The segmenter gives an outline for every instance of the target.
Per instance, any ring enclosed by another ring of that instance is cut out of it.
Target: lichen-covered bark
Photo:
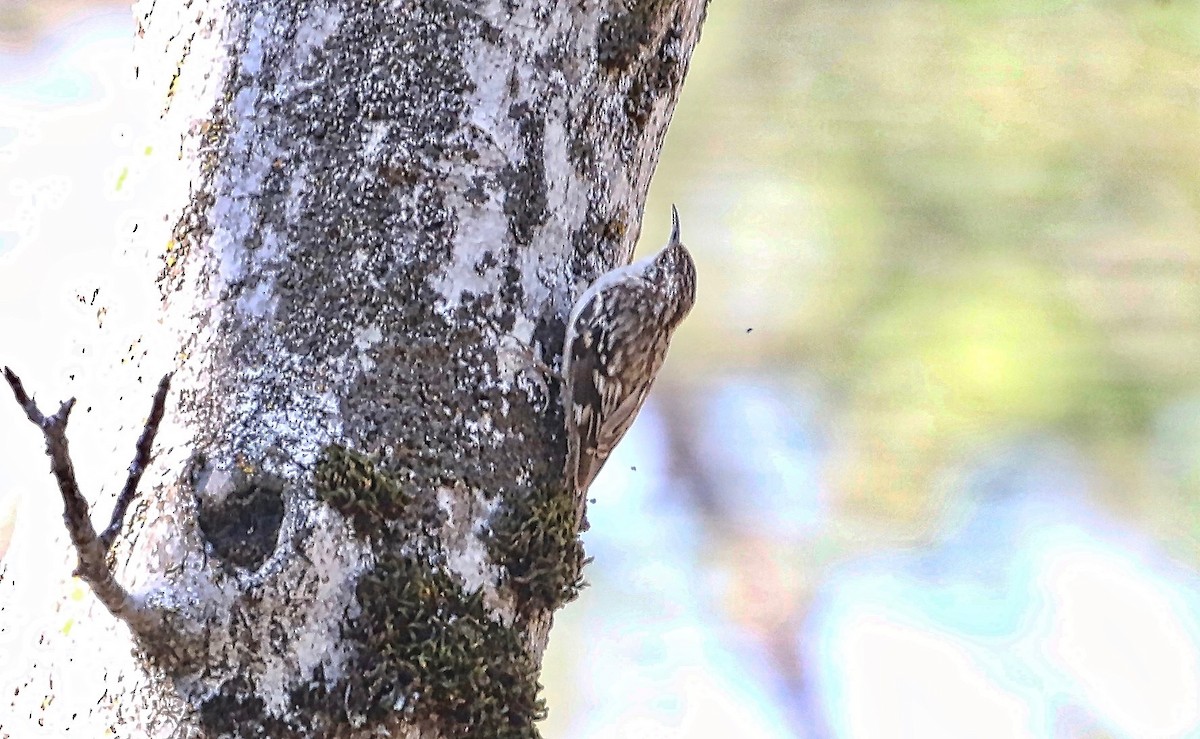
[[[153,310],[119,309],[148,349],[131,353],[124,375],[160,366],[176,372],[154,464],[145,477],[141,502],[117,548],[118,575],[154,615],[154,627],[129,633],[96,608],[88,616],[110,631],[106,672],[82,681],[72,726],[90,736],[111,727],[117,735],[351,736],[385,729],[402,736],[535,736],[533,722],[544,711],[535,683],[552,613],[578,591],[583,555],[561,472],[565,450],[557,382],[537,367],[557,364],[570,303],[597,274],[629,260],[651,172],[704,15],[702,0],[648,0],[606,3],[234,0],[167,4],[146,0],[139,4],[139,75],[160,117],[145,136],[155,178],[133,249],[157,287]],[[33,676],[0,712],[5,729],[22,736],[49,713],[63,726],[54,680]],[[1,586],[20,576],[10,555]]]

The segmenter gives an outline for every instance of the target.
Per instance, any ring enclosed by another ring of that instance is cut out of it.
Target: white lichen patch
[[[355,346],[360,351],[367,351],[373,346],[381,341],[383,337],[382,333],[378,326],[371,326],[358,329],[355,333]]]
[[[466,593],[481,592],[485,606],[504,623],[510,623],[516,611],[510,595],[501,595],[496,587],[500,574],[495,570],[482,535],[498,504],[497,500],[488,500],[478,491],[454,490],[440,486],[436,492],[439,508],[447,515],[442,537],[446,550],[445,566],[461,578]]]
[[[546,174],[548,208],[561,216],[551,220],[544,228],[541,239],[522,252],[520,270],[522,287],[529,303],[541,305],[552,299],[551,288],[556,287],[568,278],[570,270],[563,259],[569,251],[562,246],[571,242],[570,229],[584,223],[590,204],[587,183],[574,175],[574,166],[569,160],[567,154],[571,147],[564,118],[548,117],[544,131],[545,141],[542,153]]]
[[[500,250],[507,237],[507,223],[500,208],[476,209],[460,199],[460,211],[459,224],[451,257],[439,274],[431,278],[431,286],[442,297],[436,302],[439,315],[450,316],[462,303],[464,297],[478,296],[498,292],[502,279]],[[493,262],[485,267],[485,261],[489,256]]]
[[[524,314],[517,314],[511,331],[499,339],[499,344],[497,368],[499,373],[496,385],[507,390],[515,385],[531,389],[536,388],[544,394],[548,393],[546,372],[551,371],[544,358],[535,353],[533,337],[535,326]]]
[[[365,124],[365,136],[361,151],[361,156],[365,162],[378,163],[385,152],[384,144],[391,129],[390,123],[383,121],[375,121]]]
[[[262,267],[279,256],[281,249],[278,237],[270,227],[263,227],[262,195],[267,178],[286,164],[283,150],[273,136],[263,134],[271,124],[270,115],[262,104],[267,93],[258,81],[266,78],[264,66],[269,65],[270,42],[280,34],[265,11],[259,11],[251,18],[244,49],[238,58],[242,79],[252,81],[238,89],[233,98],[229,119],[233,126],[229,136],[229,167],[222,172],[226,182],[215,189],[221,195],[215,200],[209,220],[213,227],[209,246],[218,257],[218,280],[211,286],[212,296],[222,295],[231,286],[262,273]],[[288,81],[302,79],[300,68],[311,61],[315,51],[321,47],[341,22],[341,11],[316,8],[305,15],[297,32],[295,47],[281,71],[271,79],[284,81],[272,88],[272,97],[287,93]],[[238,309],[251,316],[266,317],[273,311],[277,301],[273,290],[263,286],[261,280],[249,294],[240,299]],[[287,207],[292,209],[307,185],[304,166],[299,165],[290,180]],[[246,248],[256,242],[249,237],[261,227],[258,248]]]
[[[301,214],[300,210],[303,200],[302,195],[310,185],[310,168],[306,162],[291,162],[288,166],[288,193],[283,205],[284,219],[288,222],[294,223],[300,220]]]
[[[266,603],[264,617],[257,620],[263,631],[259,636],[261,643],[275,642],[273,648],[260,651],[263,661],[255,673],[260,687],[258,694],[267,697],[267,710],[276,717],[285,715],[289,707],[289,694],[293,688],[310,683],[317,667],[321,667],[328,686],[345,676],[345,664],[351,655],[341,632],[344,623],[358,614],[359,607],[355,593],[359,577],[374,564],[370,548],[353,537],[342,518],[323,505],[308,504],[298,513],[313,526],[303,543],[303,556],[293,557],[290,564],[271,585],[277,594]]]
[[[196,493],[212,503],[222,503],[235,488],[235,479],[231,470],[217,468],[212,470],[207,476],[197,487]]]
[[[298,381],[281,388],[278,384],[279,377],[312,378],[326,375],[320,367],[314,367],[310,359],[286,350],[277,338],[267,335],[261,339],[269,345],[262,348],[271,363],[240,368],[238,380],[239,391],[230,410],[241,430],[251,425],[253,432],[240,438],[240,453],[244,458],[258,460],[262,471],[288,479],[295,479],[313,466],[324,447],[343,432],[338,399],[331,386],[320,382]],[[285,389],[285,400],[281,403],[277,392]]]
[[[238,309],[243,315],[261,319],[270,317],[274,312],[278,300],[272,289],[271,283],[265,280],[260,280],[247,292],[242,294],[238,300]]]
[[[307,6],[302,20],[296,32],[293,56],[293,66],[298,68],[312,62],[315,51],[324,47],[328,39],[340,26],[344,18],[341,8],[331,4],[315,4]]]
[[[533,336],[536,325],[524,315],[517,315],[510,333],[510,335],[523,345],[528,346],[532,346],[533,342]]]
[[[374,369],[376,365],[375,361],[370,355],[369,351],[383,339],[383,333],[377,325],[357,329],[355,333],[354,344],[359,353],[358,361],[362,371],[369,372]]]
[[[264,52],[264,44],[268,38],[271,30],[267,15],[262,12],[258,12],[252,17],[245,51],[242,55],[240,61],[242,71],[246,74],[252,76],[258,75],[262,70],[262,64]]]
[[[476,54],[464,65],[474,84],[474,92],[470,97],[469,120],[474,129],[482,134],[487,144],[480,153],[485,157],[481,163],[486,165],[509,159],[507,153],[516,150],[517,133],[514,125],[507,115],[508,108],[514,102],[508,76],[515,65],[510,52],[498,47],[491,49],[485,45],[479,45]]]

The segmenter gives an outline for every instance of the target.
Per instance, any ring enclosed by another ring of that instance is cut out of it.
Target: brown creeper
[[[583,495],[617,443],[627,431],[644,402],[665,357],[673,333],[694,305],[696,274],[693,259],[680,240],[678,213],[672,206],[672,230],[668,244],[655,255],[605,273],[592,283],[575,303],[568,320],[562,367],[564,412],[568,443],[566,478],[580,499],[581,516]]]

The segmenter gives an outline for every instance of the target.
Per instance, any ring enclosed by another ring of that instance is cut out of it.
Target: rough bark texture
[[[175,371],[153,463],[112,555],[117,575],[147,617],[122,625],[66,576],[67,543],[52,563],[22,554],[20,531],[0,572],[0,626],[14,684],[0,686],[0,733],[15,735],[214,736],[535,736],[534,720],[544,712],[536,680],[552,614],[577,593],[583,557],[561,471],[565,451],[557,382],[535,366],[557,364],[570,303],[599,273],[629,260],[646,191],[703,16],[703,0],[647,0],[606,3],[241,0],[167,3],[144,0],[137,6],[139,73],[157,114],[145,148],[149,187],[128,267],[158,287],[151,305],[110,293],[101,346],[130,346],[104,387],[121,389],[109,437],[136,426],[161,372]],[[58,507],[48,479],[44,506]]]

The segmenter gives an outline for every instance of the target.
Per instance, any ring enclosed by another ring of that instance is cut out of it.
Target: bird
[[[693,258],[681,240],[678,210],[672,205],[672,228],[667,244],[654,255],[608,271],[592,282],[574,303],[567,322],[561,373],[563,384],[562,399],[567,437],[566,481],[578,499],[578,519],[582,519],[586,491],[639,412],[664,361],[674,332],[693,308],[696,292],[696,271]]]

